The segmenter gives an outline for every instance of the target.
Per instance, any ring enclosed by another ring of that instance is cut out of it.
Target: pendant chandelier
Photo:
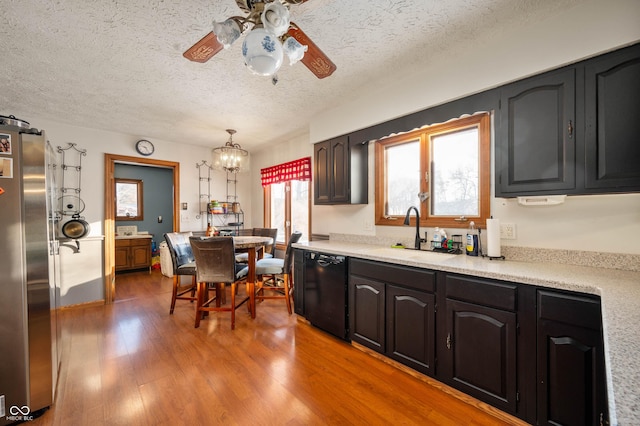
[[[225,130],[229,135],[229,139],[223,146],[212,149],[212,167],[216,170],[223,170],[232,173],[238,173],[247,172],[249,169],[249,152],[241,148],[239,144],[233,142],[233,136],[236,132],[236,130],[230,129]]]

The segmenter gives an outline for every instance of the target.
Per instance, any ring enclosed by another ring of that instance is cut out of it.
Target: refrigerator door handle
[[[59,255],[60,253],[60,244],[58,240],[52,240],[54,241],[49,241],[49,247],[50,245],[49,251],[50,255]]]

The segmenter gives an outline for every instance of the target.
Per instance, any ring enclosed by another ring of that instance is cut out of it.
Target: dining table
[[[273,243],[273,239],[270,237],[258,236],[233,236],[236,251],[246,251],[248,254],[248,272],[246,281],[247,285],[247,291],[249,294],[249,309],[252,318],[255,318],[256,314],[255,293],[256,273],[256,261],[262,257],[264,251],[263,248]]]

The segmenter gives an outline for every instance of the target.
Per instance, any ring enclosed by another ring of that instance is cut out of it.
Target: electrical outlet
[[[500,224],[500,235],[501,239],[515,240],[516,238],[516,225],[513,223],[504,223]]]
[[[363,229],[366,231],[372,231],[373,229],[373,225],[372,221],[368,220],[365,220],[363,224]]]

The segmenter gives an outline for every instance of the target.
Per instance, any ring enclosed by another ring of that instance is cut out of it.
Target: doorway
[[[132,165],[141,165],[155,167],[168,168],[172,170],[173,178],[173,189],[172,193],[173,205],[173,231],[179,231],[179,211],[178,207],[179,199],[179,178],[180,172],[179,168],[180,164],[176,162],[110,154],[105,154],[105,213],[104,232],[105,236],[104,271],[105,303],[110,304],[114,302],[115,298],[115,210],[115,196],[114,192],[115,180],[115,164],[120,163]]]

